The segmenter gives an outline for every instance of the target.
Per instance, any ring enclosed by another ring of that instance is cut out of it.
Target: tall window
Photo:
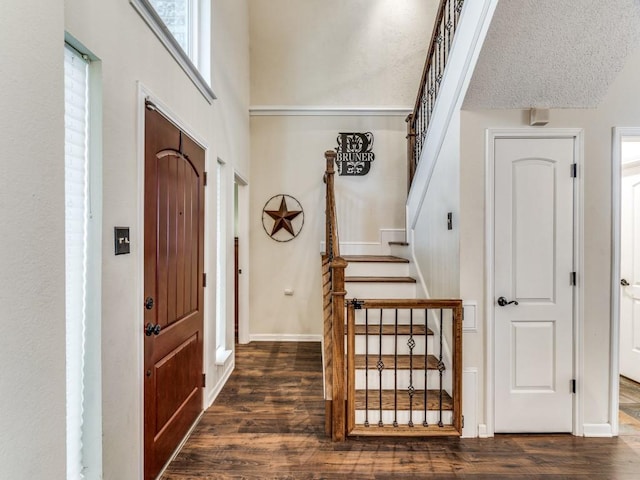
[[[222,365],[228,356],[226,348],[226,299],[227,295],[226,282],[226,260],[227,256],[226,241],[226,191],[224,179],[224,163],[218,158],[216,176],[217,206],[217,240],[216,263],[217,267],[216,274],[216,302],[217,306],[216,313],[216,362]]]
[[[193,41],[198,37],[197,31],[198,23],[198,2],[195,0],[149,0],[151,4],[175,39],[192,61],[197,64],[197,41]]]
[[[66,315],[66,356],[67,478],[92,480],[102,478],[101,341],[101,239],[102,235],[101,152],[101,96],[100,61],[93,61],[69,45],[64,45],[65,145],[65,273]],[[67,40],[76,43],[69,35]]]
[[[130,4],[135,8],[147,24],[209,102],[216,98],[210,86],[210,77],[211,63],[210,59],[211,43],[210,25],[211,17],[211,0],[129,0]]]
[[[86,305],[87,253],[87,192],[89,103],[88,88],[88,61],[67,45],[64,56],[65,86],[65,237],[66,327],[67,429],[67,462],[68,478],[84,478],[82,472],[82,436],[84,389],[84,361]]]

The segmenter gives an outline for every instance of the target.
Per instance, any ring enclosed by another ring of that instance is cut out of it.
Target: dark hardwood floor
[[[255,343],[237,347],[236,369],[214,404],[204,415],[182,450],[170,465],[162,478],[166,480],[211,479],[410,479],[424,478],[525,479],[565,479],[569,478],[600,479],[640,479],[640,421],[637,431],[625,429],[625,434],[615,438],[580,438],[569,435],[501,435],[488,439],[365,439],[334,443],[324,437],[324,409],[320,349],[318,343]],[[622,411],[622,397],[629,404],[640,403],[634,395],[632,386],[621,386],[621,415],[633,416]]]

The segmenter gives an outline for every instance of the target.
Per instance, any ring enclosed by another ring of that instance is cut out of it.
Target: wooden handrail
[[[410,188],[420,157],[428,128],[440,88],[449,54],[462,9],[464,4],[464,0],[441,0],[435,21],[432,35],[413,111],[407,118],[408,164],[408,190]]]
[[[345,317],[344,300],[346,295],[345,286],[345,270],[348,263],[340,255],[339,239],[336,212],[334,178],[335,174],[334,165],[336,157],[336,151],[330,150],[325,152],[326,166],[325,176],[326,190],[326,212],[325,253],[323,257],[323,270],[324,300],[323,304],[324,322],[324,353],[326,418],[325,429],[334,441],[341,441],[345,439],[346,425],[346,409],[344,339],[344,323]]]

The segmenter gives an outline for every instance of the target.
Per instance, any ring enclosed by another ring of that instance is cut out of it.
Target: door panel
[[[621,275],[630,285],[621,287],[620,316],[620,374],[635,381],[640,382],[640,180],[639,167],[623,170],[621,208]]]
[[[573,369],[573,295],[570,278],[573,262],[573,180],[570,175],[570,166],[573,161],[573,139],[513,139],[495,140],[494,217],[494,281],[496,301],[494,305],[495,333],[495,432],[570,432],[572,428],[572,395],[570,385]],[[501,306],[497,302],[498,297],[517,302]]]
[[[144,336],[145,368],[145,479],[154,479],[202,411],[203,319],[204,197],[203,187],[204,151],[156,111],[146,110],[145,123],[145,298],[153,298],[153,307],[145,309],[145,325],[161,327],[159,332]]]

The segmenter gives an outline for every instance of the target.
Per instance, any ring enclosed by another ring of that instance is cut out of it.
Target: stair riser
[[[395,417],[400,426],[406,426],[411,418],[410,411],[399,410],[395,416],[393,410],[387,411],[383,409],[382,416],[382,420],[385,425],[392,425]],[[376,429],[380,416],[378,410],[369,410],[368,414],[369,428]],[[439,411],[427,411],[427,422],[431,425],[436,425],[440,419]],[[413,410],[413,422],[417,429],[421,426],[424,419],[424,412]],[[355,423],[358,425],[363,425],[366,417],[364,410],[355,410]],[[452,411],[442,411],[442,420],[445,425],[452,423]]]
[[[371,395],[376,395],[378,391],[380,382],[380,376],[377,370],[370,368],[367,380],[364,370],[356,370],[355,375],[356,390],[365,390],[368,380],[368,387]],[[405,395],[410,384],[409,379],[409,371],[405,370],[398,370],[397,375],[397,386],[399,395]],[[383,390],[393,390],[395,385],[394,380],[394,371],[390,369],[382,371],[382,386]],[[425,386],[424,375],[424,370],[413,370],[412,383],[415,389],[423,390]],[[439,388],[439,372],[435,370],[429,370],[427,374],[427,383],[429,389]],[[443,378],[443,386],[445,386]]]
[[[409,263],[375,262],[350,262],[346,270],[346,276],[393,276],[404,277],[409,276]]]
[[[382,351],[380,352],[380,337],[376,335],[374,336],[368,336],[368,342],[363,335],[356,335],[355,340],[355,353],[358,355],[364,355],[366,346],[368,343],[368,351],[369,355],[376,355],[380,353],[384,354],[392,355],[396,353],[400,355],[409,355],[411,352],[407,344],[409,337],[408,335],[398,335],[397,342],[397,353],[394,337],[390,335],[382,335]],[[412,353],[415,355],[425,353],[425,336],[414,336],[413,338],[416,344]],[[428,349],[426,353],[432,354],[436,353],[434,349],[434,339],[432,335],[428,335],[426,341]]]
[[[397,299],[408,299],[415,298],[416,286],[414,283],[386,283],[346,282],[347,298],[357,298],[372,299],[376,298]]]

